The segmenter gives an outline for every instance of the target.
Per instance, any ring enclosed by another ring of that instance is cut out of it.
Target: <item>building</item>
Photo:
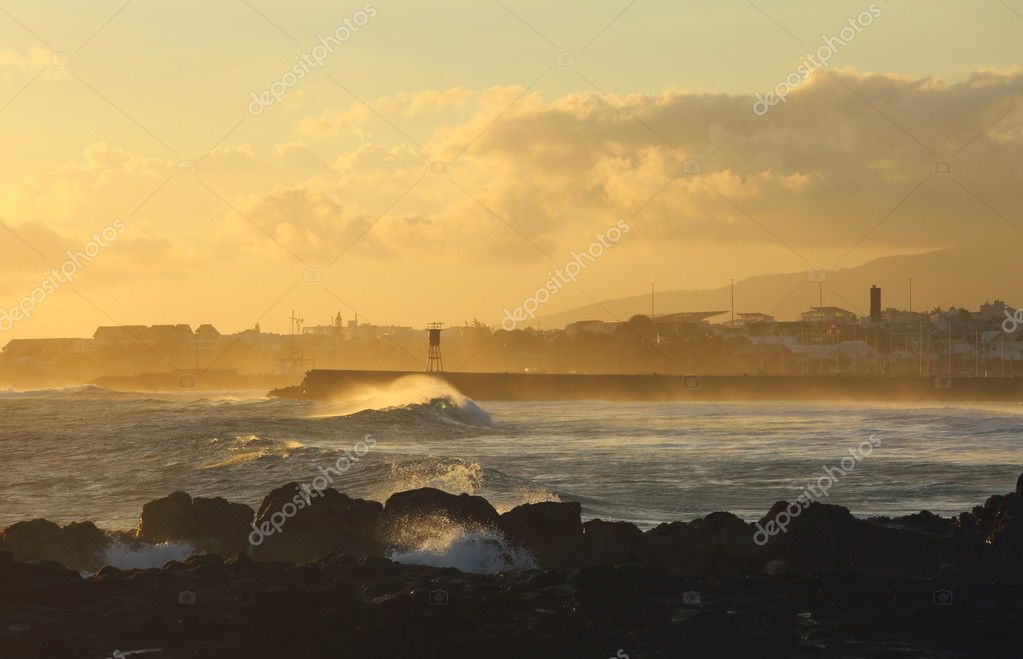
[[[777,321],[772,315],[756,312],[752,312],[750,313],[741,313],[737,314],[739,320],[746,324],[773,323]]]
[[[587,320],[583,321],[576,321],[565,326],[564,331],[569,336],[575,338],[581,333],[606,334],[611,331],[609,324],[604,321],[598,320]]]
[[[344,328],[340,312],[338,312],[329,325],[325,325],[311,326],[303,328],[303,334],[310,335],[315,335],[339,338],[343,336]]]
[[[858,322],[858,316],[852,312],[838,307],[828,306],[822,307],[811,307],[811,310],[801,314],[801,321],[808,323],[828,323],[832,324],[841,323],[854,323]]]
[[[75,338],[53,338],[51,339],[18,339],[12,340],[5,345],[2,352],[4,359],[12,363],[25,366],[33,366],[49,364],[61,359],[65,359],[69,357],[85,357],[89,355],[92,347],[91,339]]]
[[[698,312],[680,312],[655,316],[652,320],[659,335],[683,334],[700,327],[709,327],[710,324],[707,319],[727,313],[727,311],[702,311]]]
[[[138,345],[153,346],[159,344],[190,344],[194,338],[193,332],[188,324],[177,324],[175,325],[155,325],[151,326],[137,325],[115,326],[101,326],[94,332],[93,339],[98,347],[122,347],[132,345]]]

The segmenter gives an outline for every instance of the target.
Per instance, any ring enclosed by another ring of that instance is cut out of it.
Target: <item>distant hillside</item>
[[[918,310],[954,306],[975,309],[986,300],[1000,298],[1012,304],[1023,303],[1023,251],[1016,246],[987,247],[955,247],[914,255],[904,255],[881,258],[854,268],[827,270],[823,297],[825,305],[842,307],[861,315],[869,313],[869,287],[875,284],[882,288],[882,307],[908,308],[908,278],[913,277],[913,309]],[[818,284],[809,280],[808,272],[755,276],[735,283],[735,312],[766,312],[781,320],[794,320],[804,311],[818,303]],[[538,318],[546,328],[557,328],[579,320],[624,320],[635,314],[649,314],[651,295],[647,294],[610,300]],[[714,289],[657,291],[656,310],[658,314],[684,311],[725,310],[730,309],[730,293],[728,285]],[[719,323],[728,319],[728,313],[709,320]]]

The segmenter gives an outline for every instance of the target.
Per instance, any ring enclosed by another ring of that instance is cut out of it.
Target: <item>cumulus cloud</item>
[[[1017,71],[979,71],[959,83],[844,71],[819,73],[763,118],[751,114],[752,96],[693,94],[671,89],[657,96],[607,97],[597,91],[547,100],[537,93],[524,95],[494,122],[494,109],[483,110],[461,125],[440,131],[430,145],[445,158],[460,157],[462,165],[449,170],[498,214],[539,239],[553,243],[612,222],[617,217],[634,217],[638,229],[631,239],[732,244],[782,242],[797,250],[844,243],[851,246],[896,208],[874,239],[905,247],[949,244],[970,238],[969,224],[980,219],[994,232],[1006,226],[972,196],[1007,215],[1021,201],[1017,182],[1023,170],[1020,105],[1023,101],[1023,76]],[[952,160],[957,181],[935,174],[936,160]],[[699,161],[699,174],[685,173],[686,160]]]
[[[407,118],[426,113],[438,113],[448,111],[465,106],[475,94],[459,87],[446,90],[421,90],[401,93],[396,95],[379,97],[371,102],[369,106],[359,103],[343,110],[332,110],[302,120],[299,124],[299,131],[308,135],[334,135],[363,123],[380,113],[384,115]]]
[[[195,180],[177,174],[177,163],[142,157],[102,143],[88,147],[80,159],[54,171],[31,174],[0,201],[0,213],[13,226],[101,223],[126,212],[126,199],[142,201],[166,178],[173,207],[152,202],[138,218],[159,239],[194,250],[228,253],[238,248],[282,259],[328,261],[350,248],[364,258],[400,259],[425,248],[480,262],[538,260],[590,243],[596,233],[624,218],[634,227],[629,244],[781,248],[815,262],[817,249],[860,245],[878,252],[912,251],[1002,236],[1019,237],[1009,223],[1023,224],[1013,213],[1022,199],[1017,183],[1023,171],[1023,73],[983,70],[955,82],[840,70],[818,72],[765,116],[753,115],[753,94],[697,94],[671,88],[660,93],[607,96],[597,90],[551,98],[515,87],[411,92],[374,100],[374,107],[389,117],[430,119],[421,149],[391,131],[341,150],[317,139],[280,143],[263,153],[246,144],[219,147],[201,160]],[[344,125],[358,131],[381,120],[355,103],[306,119],[299,127],[326,120],[325,134]],[[198,226],[208,236],[201,247],[183,237]],[[935,174],[936,160],[953,161],[953,176]],[[447,161],[447,173],[430,173],[432,161]]]
[[[271,241],[301,260],[310,259],[329,262],[359,241],[369,227],[369,221],[354,208],[346,205],[336,196],[325,190],[312,186],[285,187],[252,197],[243,203],[244,219]]]
[[[844,70],[818,71],[765,117],[752,114],[753,94],[696,94],[672,88],[656,95],[607,96],[597,90],[554,98],[512,87],[496,87],[469,95],[459,90],[460,119],[437,124],[422,150],[406,145],[369,142],[335,159],[337,195],[359,195],[373,189],[378,207],[403,194],[402,206],[372,232],[390,246],[416,243],[416,231],[465,253],[491,259],[541,257],[533,244],[550,251],[571,248],[623,216],[636,226],[631,241],[742,246],[771,244],[813,261],[815,249],[863,245],[874,250],[915,250],[976,240],[975,224],[1016,237],[1006,217],[1021,201],[1017,182],[1023,169],[1023,75],[1018,71],[980,70],[957,82]],[[355,128],[381,120],[354,106],[308,120]],[[450,97],[417,92],[393,106],[380,99],[375,104],[398,117]],[[449,161],[446,177],[428,176],[407,193],[432,160]],[[938,160],[952,160],[954,177],[935,174]]]

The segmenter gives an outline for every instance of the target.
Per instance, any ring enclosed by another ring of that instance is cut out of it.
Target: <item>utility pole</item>
[[[951,376],[952,350],[952,342],[951,331],[952,329],[951,320],[947,320],[948,336],[948,345],[947,366],[947,370],[946,374]]]
[[[731,322],[736,322],[736,280],[732,278],[731,283]]]
[[[912,277],[910,277],[909,280],[909,310],[911,313],[913,308],[912,297]]]
[[[655,286],[652,282],[651,287],[651,311],[650,315],[652,321],[655,316]]]

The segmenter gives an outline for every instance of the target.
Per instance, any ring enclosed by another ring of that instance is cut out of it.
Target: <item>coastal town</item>
[[[960,377],[1010,377],[1023,369],[1023,313],[1000,300],[981,303],[977,309],[943,308],[920,312],[881,306],[881,289],[870,289],[870,313],[866,317],[836,306],[813,306],[793,320],[780,320],[764,312],[708,310],[633,316],[625,320],[579,320],[557,329],[528,327],[509,331],[476,320],[443,328],[443,353],[448,371],[543,373],[813,375],[944,375]],[[0,379],[7,382],[48,381],[88,382],[101,377],[164,373],[234,372],[240,374],[299,375],[314,368],[424,371],[428,328],[369,324],[337,313],[323,324],[307,324],[292,311],[288,333],[263,332],[259,326],[226,334],[209,324],[101,326],[86,338],[11,339],[0,354]]]

